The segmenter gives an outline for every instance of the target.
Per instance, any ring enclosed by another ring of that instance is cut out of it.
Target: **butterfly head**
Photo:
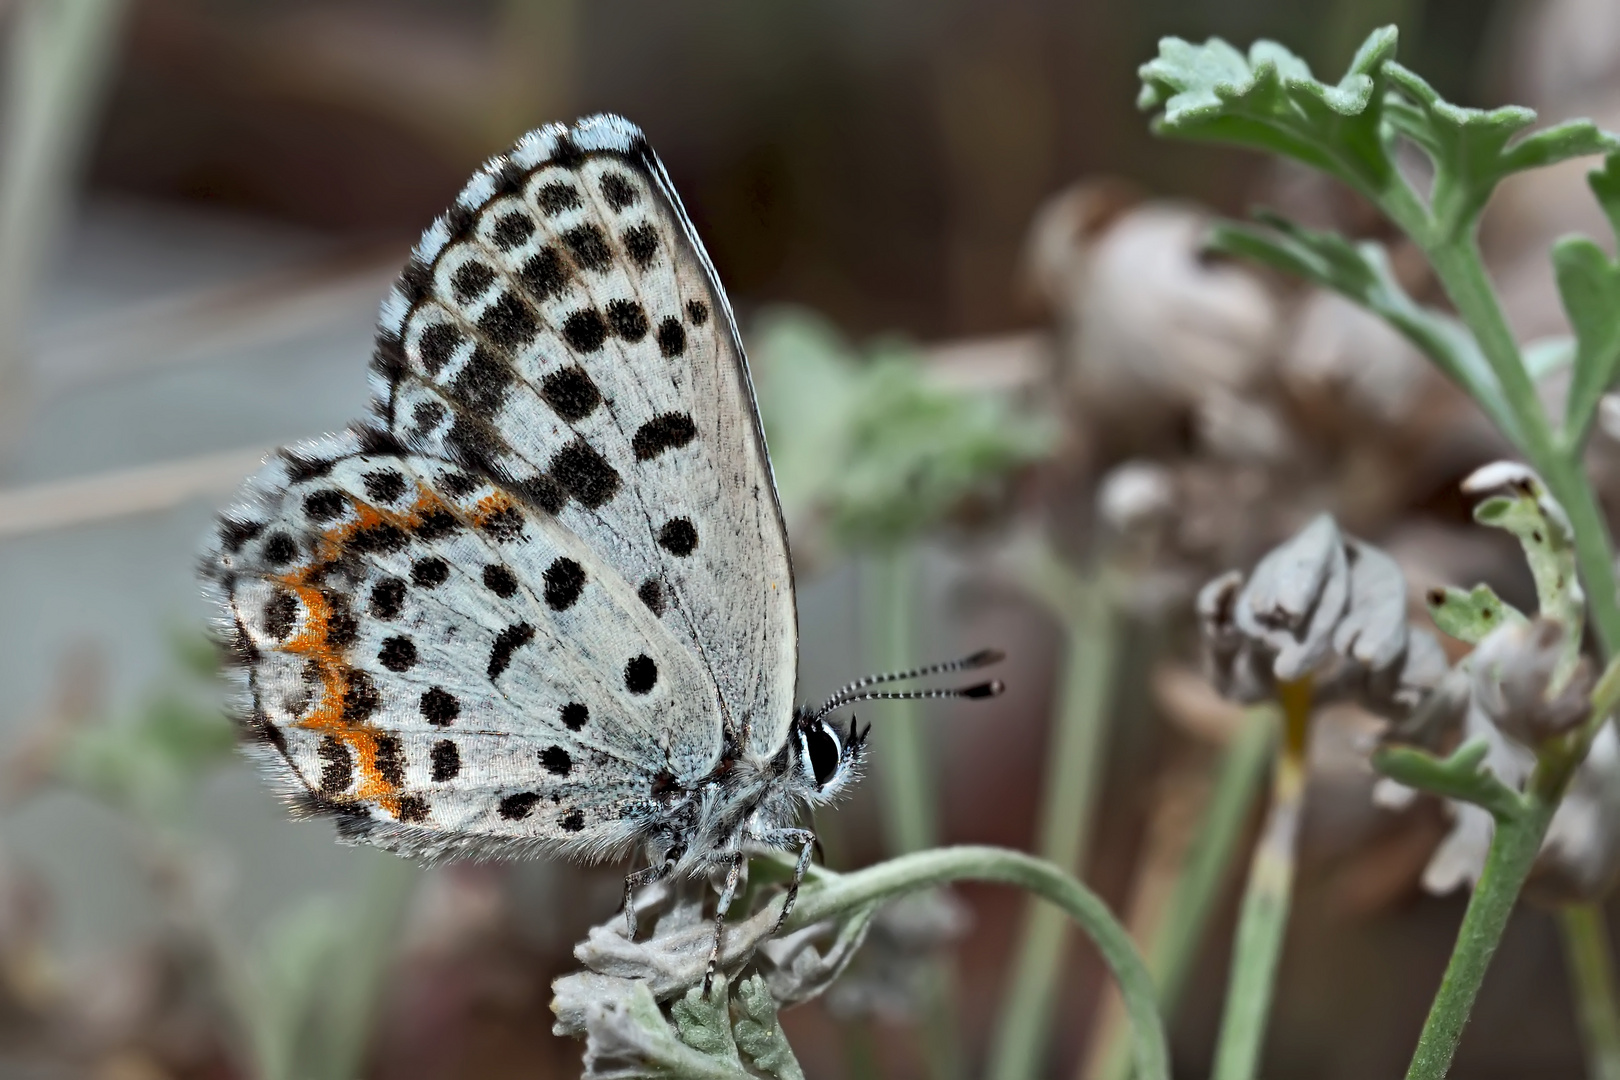
[[[795,714],[792,739],[784,752],[795,755],[790,765],[795,770],[811,802],[829,801],[858,776],[870,727],[860,731],[853,717],[846,731],[840,731],[830,714],[854,702],[872,700],[917,700],[943,698],[974,699],[995,696],[1005,688],[999,679],[957,688],[893,691],[875,691],[868,689],[877,684],[905,680],[942,673],[983,667],[1000,661],[1003,655],[997,650],[983,650],[964,659],[903,672],[871,676],[846,685],[815,709],[800,709]]]
[[[824,716],[817,716],[808,710],[800,710],[795,718],[790,749],[794,756],[791,766],[802,782],[810,801],[818,803],[833,800],[844,787],[858,778],[865,751],[868,729],[859,729],[856,719],[852,718],[846,730],[840,731],[836,722]]]

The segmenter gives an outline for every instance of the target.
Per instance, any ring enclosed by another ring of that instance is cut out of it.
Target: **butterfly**
[[[741,342],[725,292],[662,166],[638,128],[610,114],[536,130],[482,167],[422,237],[382,307],[372,363],[372,413],[335,436],[278,450],[225,513],[203,549],[201,573],[237,683],[245,741],[301,812],[335,815],[340,837],[427,859],[548,854],[595,861],[644,850],[649,864],[626,878],[625,913],[635,936],[634,889],[671,875],[723,874],[708,975],[712,979],[723,921],[750,850],[799,848],[784,920],[811,858],[815,834],[795,824],[799,810],[831,800],[859,774],[866,733],[827,718],[852,702],[889,697],[989,697],[999,681],[950,690],[871,691],[873,684],[990,664],[999,653],[851,683],[814,709],[795,709],[798,622],[787,538]]]

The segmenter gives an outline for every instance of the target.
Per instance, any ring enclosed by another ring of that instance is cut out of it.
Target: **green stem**
[[[926,746],[922,738],[919,703],[912,701],[883,702],[881,722],[874,725],[874,742],[884,788],[883,808],[889,849],[896,854],[931,848],[937,841],[936,804]],[[917,569],[914,548],[903,546],[873,559],[865,603],[868,644],[876,670],[899,671],[918,663],[915,627]]]
[[[1440,1080],[1446,1075],[1485,974],[1559,802],[1563,784],[1545,784],[1544,769],[1538,766],[1522,811],[1511,819],[1498,820],[1482,875],[1473,890],[1454,948],[1407,1073],[1407,1080]]]
[[[884,702],[885,713],[874,726],[874,742],[884,786],[883,810],[889,851],[897,854],[923,850],[937,844],[937,804],[927,746],[922,736],[919,701]],[[915,622],[917,571],[915,546],[903,545],[873,559],[871,579],[864,597],[868,646],[873,652],[874,670],[899,671],[918,663]],[[922,1052],[933,1080],[958,1080],[965,1075],[965,1055],[961,1043],[955,1005],[955,979],[947,961],[940,959],[923,975],[921,1008]]]
[[[1157,986],[1161,1013],[1174,1016],[1198,952],[1270,763],[1278,729],[1275,709],[1269,705],[1250,710],[1241,729],[1224,752],[1212,793],[1202,811],[1202,824],[1186,849],[1186,862],[1175,881],[1163,917],[1146,946],[1146,961]],[[1094,1060],[1101,1062],[1093,1075],[1099,1080],[1131,1080],[1130,1048],[1121,1027],[1111,1026],[1102,1035],[1105,1045]]]
[[[1080,877],[1095,804],[1120,637],[1118,620],[1105,580],[1095,574],[1087,581],[1075,581],[1064,571],[1062,581],[1053,582],[1065,595],[1047,597],[1062,607],[1068,635],[1057,724],[1047,758],[1037,850],[1040,855],[1073,876]],[[1018,1080],[1036,1075],[1047,1049],[1058,978],[1066,951],[1066,922],[1059,911],[1032,901],[1026,914],[1023,935],[993,1038],[988,1075],[999,1080]]]
[[[1279,697],[1283,707],[1285,736],[1279,746],[1273,778],[1272,804],[1253,857],[1233,948],[1233,964],[1212,1077],[1216,1080],[1252,1080],[1256,1076],[1288,917],[1296,859],[1295,854],[1306,785],[1306,755],[1311,689],[1309,679],[1279,685]]]
[[[1587,1080],[1620,1080],[1620,1025],[1612,960],[1612,946],[1603,910],[1599,903],[1569,904],[1559,910],[1559,924],[1569,969],[1587,1063]]]
[[[1023,888],[1060,907],[1076,921],[1096,945],[1119,984],[1136,1036],[1137,1075],[1145,1080],[1169,1080],[1169,1057],[1165,1030],[1156,1006],[1153,982],[1129,936],[1101,899],[1079,882],[1044,860],[1020,852],[992,847],[962,846],[931,849],[901,856],[851,874],[841,875],[804,893],[784,929],[790,932],[867,904],[954,881],[971,880],[1001,883]]]
[[[1568,515],[1574,534],[1578,564],[1592,618],[1606,658],[1620,650],[1620,605],[1612,560],[1613,543],[1576,449],[1558,443],[1488,277],[1473,232],[1464,235],[1445,239],[1426,248],[1429,259],[1461,318],[1472,332],[1501,387],[1518,430],[1509,433]]]

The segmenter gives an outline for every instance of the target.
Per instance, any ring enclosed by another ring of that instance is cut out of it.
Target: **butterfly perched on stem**
[[[634,934],[633,888],[671,874],[724,873],[716,936],[749,849],[798,847],[797,890],[815,838],[795,823],[800,808],[832,799],[857,773],[865,745],[853,722],[842,733],[827,716],[851,701],[896,695],[867,690],[871,683],[991,663],[997,654],[852,684],[815,710],[795,710],[797,633],[792,564],[746,363],[729,303],[660,163],[637,128],[612,115],[536,130],[476,173],[448,212],[430,225],[383,305],[373,362],[374,411],[340,435],[279,450],[223,516],[203,555],[203,574],[242,688],[242,714],[255,751],[303,811],[335,814],[341,837],[425,858],[551,854],[594,860],[645,851],[650,864],[626,879],[626,906]],[[989,696],[993,681],[959,690],[907,691],[897,696]]]

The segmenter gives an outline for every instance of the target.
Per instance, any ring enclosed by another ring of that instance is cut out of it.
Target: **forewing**
[[[519,504],[487,479],[450,462],[405,453],[383,434],[363,431],[282,453],[249,485],[249,499],[226,514],[205,557],[205,572],[224,608],[255,731],[268,759],[306,807],[340,812],[340,827],[351,836],[424,856],[556,847],[587,856],[612,854],[634,840],[670,777],[706,768],[714,749],[671,733],[704,725],[718,710],[711,681],[696,657],[649,612],[632,585],[556,519]]]
[[[450,212],[429,228],[383,311],[375,368],[380,419],[411,450],[492,478],[534,515],[556,523],[633,588],[645,607],[697,659],[716,692],[719,713],[700,723],[683,714],[666,718],[682,760],[698,760],[725,735],[733,747],[773,753],[786,737],[796,679],[796,616],[786,539],[740,342],[726,297],[657,159],[637,129],[616,117],[595,117],[568,129],[557,125],[533,133],[475,175]]]

